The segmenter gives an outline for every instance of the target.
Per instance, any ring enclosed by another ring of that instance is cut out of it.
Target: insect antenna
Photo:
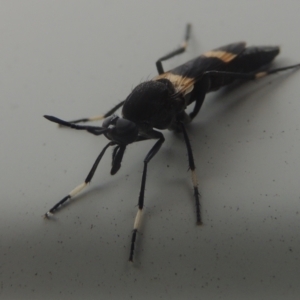
[[[45,115],[44,116],[45,118],[50,121],[58,124],[62,126],[64,126],[72,128],[78,130],[85,130],[95,135],[100,135],[110,130],[109,128],[105,128],[96,126],[85,126],[79,125],[62,120],[53,116]]]

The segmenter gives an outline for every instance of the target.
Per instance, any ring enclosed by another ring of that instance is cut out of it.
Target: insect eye
[[[125,119],[119,118],[118,118],[115,126],[112,130],[111,133],[112,137],[118,142],[122,143],[127,144],[131,143],[135,141],[138,135],[138,128],[136,124],[135,123]]]
[[[109,117],[104,120],[102,124],[102,127],[107,128],[111,125],[115,125],[117,121],[120,118],[116,115],[113,115]]]
[[[133,122],[119,117],[115,115],[112,116],[104,120],[102,124],[102,127],[106,128],[110,128],[110,131],[105,134],[107,138],[119,144],[127,144],[131,143],[135,141],[138,135],[138,129],[137,125]]]
[[[119,134],[125,134],[131,132],[133,130],[134,132],[137,127],[135,123],[131,121],[125,119],[119,118],[116,123],[116,125],[115,127]]]

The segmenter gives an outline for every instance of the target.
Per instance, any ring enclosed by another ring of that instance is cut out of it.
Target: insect
[[[299,67],[299,64],[269,70],[268,66],[279,53],[279,46],[246,47],[244,42],[234,43],[209,51],[175,68],[165,72],[163,68],[162,62],[184,52],[187,46],[192,26],[188,23],[183,44],[177,49],[158,59],[156,65],[159,75],[148,81],[142,83],[135,87],[126,99],[118,104],[105,114],[100,116],[80,119],[68,122],[49,115],[44,116],[49,121],[78,130],[84,130],[94,135],[104,135],[109,141],[100,153],[83,183],[74,188],[71,192],[51,208],[45,215],[48,218],[56,212],[64,203],[72,198],[85,188],[91,181],[100,161],[108,148],[113,146],[112,157],[111,176],[119,171],[126,147],[133,143],[152,139],[156,141],[145,157],[138,203],[138,209],[134,223],[129,256],[129,260],[133,261],[136,239],[140,225],[143,208],[148,164],[160,149],[165,139],[161,130],[167,129],[182,132],[187,151],[193,186],[197,225],[202,223],[201,215],[200,198],[193,154],[186,128],[186,125],[192,121],[201,109],[205,96],[209,92],[214,91],[237,80],[255,80],[279,72]],[[76,124],[103,119],[102,127]],[[192,110],[189,114],[185,110],[191,103],[195,103]],[[113,114],[122,106],[122,117]]]

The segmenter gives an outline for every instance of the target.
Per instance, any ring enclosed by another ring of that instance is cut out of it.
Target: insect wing
[[[158,80],[164,78],[170,80],[176,89],[176,90],[181,92],[185,95],[189,93],[193,88],[194,84],[201,79],[203,73],[207,71],[214,70],[220,70],[231,62],[236,58],[244,51],[246,44],[243,42],[239,42],[226,45],[207,52],[194,59],[191,60],[171,70],[157,76],[152,80]]]

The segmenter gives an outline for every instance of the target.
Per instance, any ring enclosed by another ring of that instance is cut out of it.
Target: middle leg
[[[191,171],[192,183],[193,183],[194,193],[196,208],[196,214],[197,224],[200,225],[202,224],[201,213],[200,200],[200,196],[198,188],[198,182],[194,160],[191,146],[186,130],[184,125],[181,121],[180,123],[184,138],[187,149],[189,163],[189,167]]]
[[[147,167],[149,162],[156,154],[159,150],[165,139],[162,133],[154,130],[152,132],[152,137],[154,138],[158,138],[158,140],[149,152],[144,160],[144,166],[142,178],[141,186],[138,203],[138,211],[135,219],[134,224],[132,235],[131,244],[130,250],[129,261],[133,261],[134,252],[135,248],[135,243],[139,227],[140,227],[140,223],[144,204],[144,197],[146,182],[147,171]]]

